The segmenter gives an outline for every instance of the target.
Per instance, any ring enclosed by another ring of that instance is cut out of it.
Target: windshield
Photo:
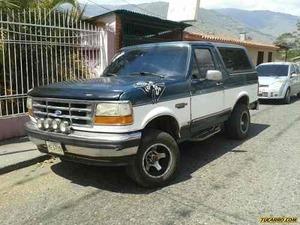
[[[287,65],[262,65],[257,67],[258,76],[288,76],[289,66]]]
[[[186,72],[187,67],[188,47],[174,46],[157,46],[159,47],[143,48],[124,51],[117,54],[114,58],[112,62],[106,69],[104,72],[104,76],[109,76],[113,75],[117,76],[132,75],[160,75],[164,77],[169,76],[184,76]]]

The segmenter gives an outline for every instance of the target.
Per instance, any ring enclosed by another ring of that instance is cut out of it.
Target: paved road
[[[258,224],[259,217],[271,215],[278,216],[297,216],[300,220],[300,100],[290,105],[262,105],[260,111],[253,113],[251,134],[248,140],[244,142],[228,140],[221,135],[212,138],[202,143],[186,143],[181,146],[182,152],[182,169],[179,178],[170,186],[160,189],[145,190],[136,186],[125,174],[124,168],[100,168],[68,163],[60,163],[59,160],[49,161],[5,174],[0,177],[0,218],[1,224],[99,224],[157,224],[161,225],[176,224],[206,224],[210,225],[233,224],[241,225],[246,224]]]

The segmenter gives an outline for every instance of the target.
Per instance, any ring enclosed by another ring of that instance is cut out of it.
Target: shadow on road
[[[128,178],[125,171],[126,171],[124,167],[101,167],[89,166],[68,162],[62,162],[52,166],[51,168],[56,174],[69,180],[72,182],[82,186],[90,186],[114,192],[137,194],[146,194],[158,190],[156,189],[146,189],[138,186]],[[229,152],[234,152],[240,154],[246,154],[247,151],[240,149],[234,150],[237,146],[241,145],[244,141],[229,140],[221,134],[202,142],[187,142],[180,145],[181,153],[181,171],[178,177],[171,185],[182,182],[191,178],[191,174],[200,168]],[[252,124],[248,140],[254,138],[269,127],[269,125],[261,124]]]

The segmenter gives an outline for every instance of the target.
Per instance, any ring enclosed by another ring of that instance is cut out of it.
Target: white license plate
[[[52,142],[48,141],[46,142],[49,153],[52,153],[60,155],[64,155],[64,152],[62,147],[60,143]]]

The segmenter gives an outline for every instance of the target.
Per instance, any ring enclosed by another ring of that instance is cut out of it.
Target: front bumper
[[[284,94],[283,88],[276,89],[268,88],[260,88],[259,91],[258,98],[261,99],[283,99],[285,97]]]
[[[33,122],[28,122],[25,127],[25,129],[31,141],[37,145],[38,149],[42,152],[50,154],[47,148],[46,141],[60,143],[63,149],[64,155],[56,155],[62,158],[87,164],[108,165],[129,165],[137,153],[139,144],[141,139],[141,131],[121,134],[105,133],[97,133],[78,131],[74,131],[68,135],[59,133],[46,131],[38,129]]]

